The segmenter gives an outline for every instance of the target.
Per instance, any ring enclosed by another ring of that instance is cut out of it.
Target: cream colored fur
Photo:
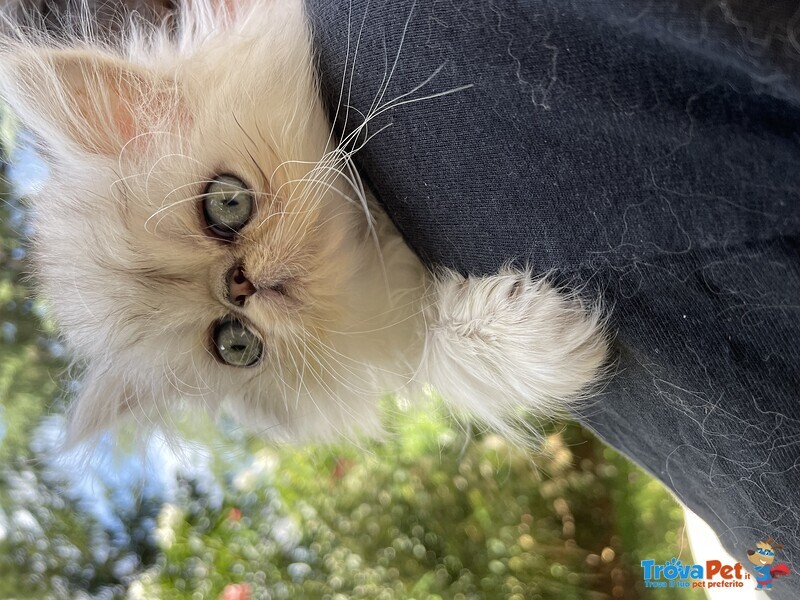
[[[465,278],[446,269],[431,275],[404,243],[361,184],[352,165],[348,140],[335,144],[318,92],[301,0],[191,1],[182,5],[177,29],[131,25],[119,46],[103,43],[85,29],[66,44],[22,28],[8,27],[0,49],[0,93],[34,136],[51,172],[46,184],[30,201],[35,237],[34,275],[66,342],[86,371],[72,413],[72,439],[82,439],[131,416],[144,424],[169,422],[176,406],[215,412],[227,406],[251,428],[267,436],[317,440],[380,432],[378,401],[388,391],[419,397],[424,386],[434,387],[457,412],[475,416],[510,436],[520,435],[528,413],[549,417],[564,413],[570,402],[582,397],[602,371],[607,350],[600,312],[527,272],[508,268],[495,276]],[[236,173],[257,193],[257,212],[235,244],[222,244],[204,233],[197,206],[205,184],[219,173]],[[234,313],[251,325],[265,343],[266,357],[258,367],[244,369],[221,365],[209,350],[209,329],[215,320]],[[256,293],[242,309],[228,304],[222,292],[223,274],[238,260],[256,285],[282,276],[292,279],[291,303]]]

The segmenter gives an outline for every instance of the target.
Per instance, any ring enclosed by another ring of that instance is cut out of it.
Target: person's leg
[[[796,309],[800,291],[800,178],[798,64],[784,33],[794,2],[728,3],[725,15],[705,2],[651,3],[643,11],[637,2],[550,1],[496,4],[478,0],[450,3],[402,1],[378,4],[364,0],[307,0],[323,87],[339,134],[352,131],[369,114],[372,137],[354,161],[412,247],[431,265],[441,264],[465,273],[492,273],[508,261],[524,263],[566,285],[583,289],[587,298],[602,296],[611,312],[617,352],[616,371],[599,399],[579,416],[606,441],[654,473],[715,530],[726,547],[744,563],[746,548],[770,535],[786,545],[785,560],[792,563],[800,550],[800,401],[800,323]],[[796,598],[800,579],[788,576],[774,587],[773,598]],[[765,45],[750,44],[759,36],[770,41]]]

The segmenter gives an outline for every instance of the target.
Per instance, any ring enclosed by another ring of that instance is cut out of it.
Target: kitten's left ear
[[[29,50],[9,56],[0,56],[0,94],[9,104],[24,127],[37,135],[51,153],[61,150],[58,139],[89,153],[116,157],[128,143],[147,144],[146,135],[152,131],[172,131],[182,120],[185,113],[180,93],[175,82],[117,58],[82,51],[66,50]]]

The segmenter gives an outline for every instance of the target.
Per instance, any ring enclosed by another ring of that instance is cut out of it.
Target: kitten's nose
[[[238,306],[243,306],[247,298],[256,292],[256,288],[247,278],[241,265],[236,265],[227,272],[227,277],[228,300],[232,303]]]

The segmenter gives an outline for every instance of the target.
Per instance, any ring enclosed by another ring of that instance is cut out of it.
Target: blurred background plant
[[[258,599],[263,598],[508,598],[529,599],[675,598],[674,590],[644,590],[639,562],[650,557],[660,563],[674,556],[690,560],[679,507],[660,484],[575,424],[552,425],[543,455],[531,457],[491,434],[470,435],[439,411],[416,411],[393,399],[386,399],[387,440],[306,448],[271,446],[245,435],[231,423],[194,430],[191,442],[166,444],[155,437],[136,451],[126,450],[109,437],[87,454],[59,455],[57,441],[62,429],[63,404],[73,385],[44,308],[33,299],[24,279],[27,231],[22,207],[0,177],[0,510],[0,598]],[[0,112],[0,142],[6,151],[13,143],[13,126]],[[685,591],[680,597],[703,598],[701,592]]]

